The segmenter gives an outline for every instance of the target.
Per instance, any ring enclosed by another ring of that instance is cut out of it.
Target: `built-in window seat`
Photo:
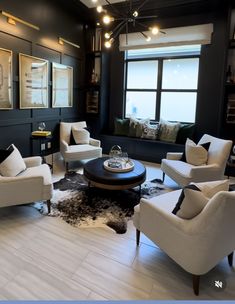
[[[124,136],[110,135],[103,134],[99,136],[102,144],[103,153],[108,154],[110,150],[113,145],[119,145],[122,149],[122,151],[126,151],[131,158],[148,161],[152,162],[161,163],[161,159],[166,157],[166,152],[183,152],[185,146],[182,144],[178,144],[164,141],[138,138]]]

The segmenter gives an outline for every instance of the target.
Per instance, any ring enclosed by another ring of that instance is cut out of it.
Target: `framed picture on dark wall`
[[[12,79],[12,51],[6,49],[0,48],[0,110],[6,110],[13,109],[12,84],[13,84]]]
[[[39,58],[23,54],[19,54],[19,70],[20,106],[21,109],[47,108],[48,108],[48,61],[44,59]]]
[[[56,63],[52,63],[52,107],[72,107],[73,105],[73,68],[69,66],[61,64]]]

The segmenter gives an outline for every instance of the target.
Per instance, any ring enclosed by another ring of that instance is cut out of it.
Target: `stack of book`
[[[30,134],[33,136],[37,136],[46,137],[51,135],[51,131],[41,131],[37,130],[35,131],[34,131]]]

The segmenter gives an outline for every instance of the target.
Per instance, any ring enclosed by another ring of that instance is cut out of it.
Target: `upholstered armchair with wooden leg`
[[[142,232],[162,249],[171,258],[185,270],[193,275],[193,287],[195,295],[199,295],[199,282],[200,276],[207,273],[219,263],[224,257],[228,256],[229,265],[232,266],[233,260],[233,252],[235,249],[235,217],[235,191],[221,191],[215,194],[208,202],[204,208],[198,215],[191,219],[183,219],[172,213],[182,190],[177,190],[149,199],[141,199],[140,204],[136,206],[133,219],[137,236],[136,240],[138,246],[140,241],[140,232]]]
[[[84,130],[87,126],[85,121],[79,122],[71,122],[73,123],[65,122],[60,122],[60,151],[63,157],[66,167],[66,171],[68,171],[68,166],[69,162],[82,160],[89,159],[97,158],[102,156],[102,150],[100,141],[89,137],[87,141],[83,139],[81,143],[71,142],[71,137],[74,131],[79,131]]]
[[[201,165],[194,165],[185,161],[181,161],[182,153],[167,153],[166,159],[162,159],[161,165],[161,169],[163,173],[163,182],[165,177],[165,174],[171,178],[181,187],[187,186],[190,182],[199,182],[212,181],[219,180],[224,178],[224,173],[226,165],[231,149],[232,145],[232,141],[220,139],[204,133],[198,144],[201,145],[201,144],[210,143],[208,151],[208,158],[206,163]]]
[[[42,164],[42,159],[38,156],[33,157],[23,158],[26,166],[26,169],[18,175],[13,177],[0,176],[0,207],[4,207],[16,205],[26,204],[38,201],[46,201],[48,210],[48,213],[50,213],[51,200],[53,193],[53,187],[51,174],[49,166],[46,164]]]

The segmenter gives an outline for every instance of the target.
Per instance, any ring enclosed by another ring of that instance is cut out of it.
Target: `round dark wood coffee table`
[[[141,191],[141,184],[145,181],[146,177],[146,170],[144,166],[141,162],[134,160],[131,161],[134,162],[134,167],[132,171],[119,173],[106,170],[103,165],[104,161],[108,159],[108,157],[101,157],[103,158],[98,158],[90,161],[85,164],[84,169],[84,175],[88,181],[89,187],[92,186],[99,188],[110,190],[124,190],[133,188],[139,186]]]

